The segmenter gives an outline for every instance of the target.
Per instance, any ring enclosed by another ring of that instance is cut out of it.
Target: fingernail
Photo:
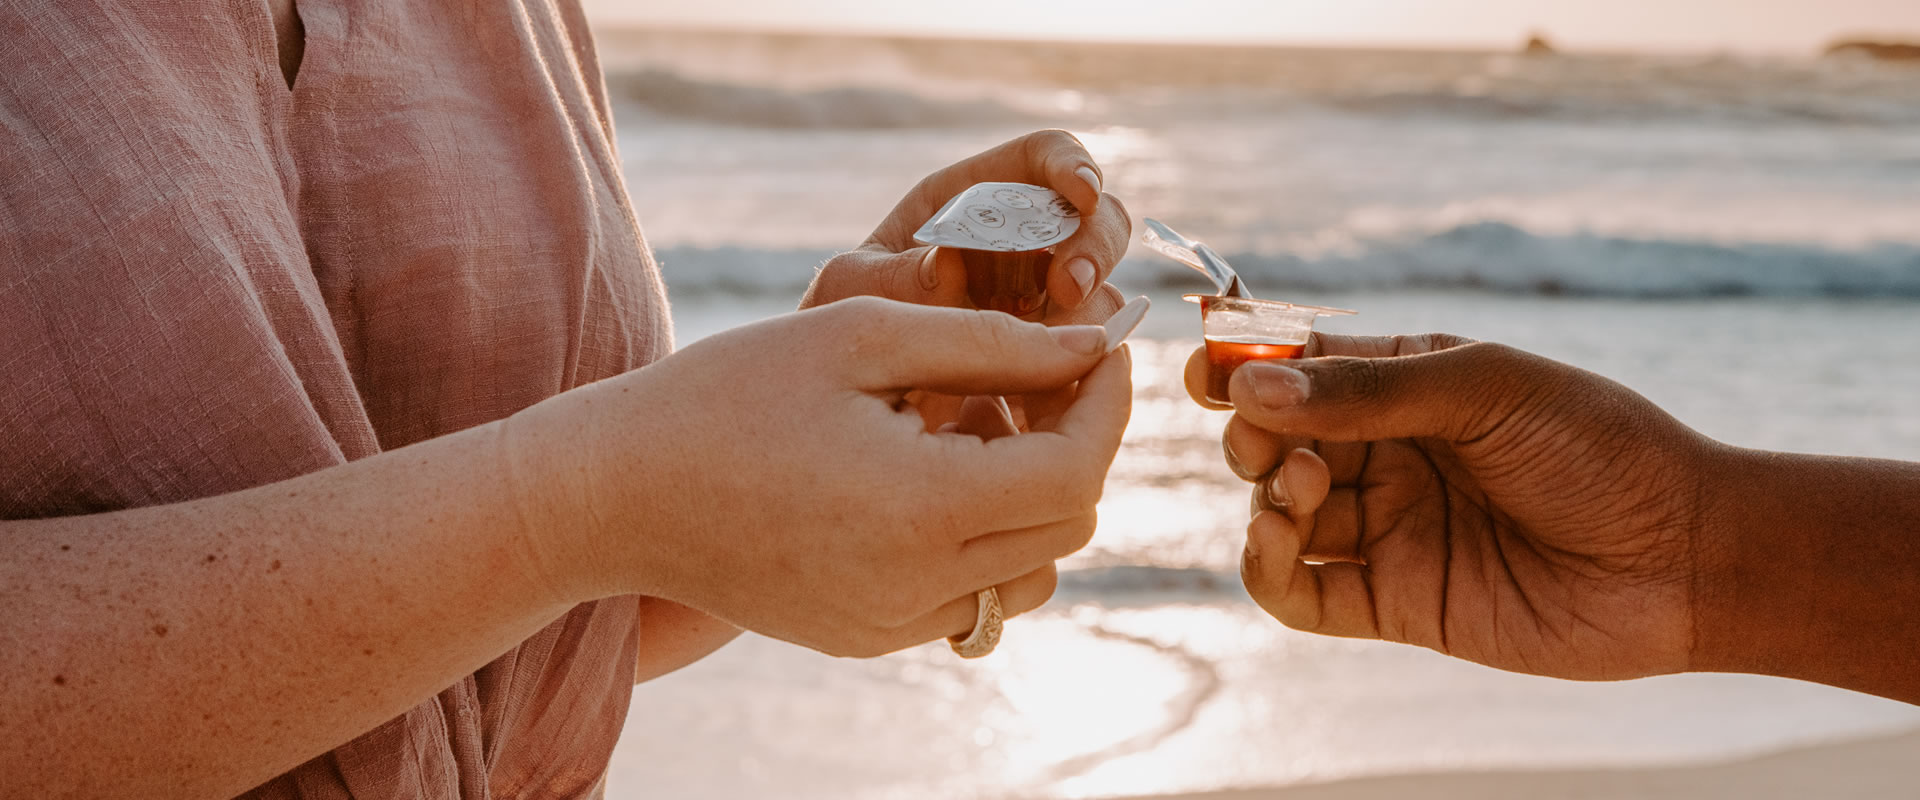
[[[1247,363],[1238,370],[1246,374],[1253,389],[1256,402],[1265,408],[1277,410],[1289,408],[1303,403],[1309,397],[1310,385],[1308,377],[1301,371],[1275,363],[1255,361]]]
[[[938,277],[936,260],[940,249],[936,247],[927,249],[918,268],[918,282],[923,290],[931,291],[937,288]]]
[[[1285,511],[1290,509],[1292,502],[1281,468],[1277,468],[1266,478],[1264,490],[1269,504],[1275,511]]]
[[[1058,345],[1070,351],[1084,355],[1092,355],[1105,352],[1106,334],[1104,327],[1092,325],[1073,325],[1069,326],[1052,327],[1048,329]]]
[[[1091,166],[1082,166],[1075,170],[1074,174],[1083,180],[1092,190],[1097,196],[1102,190],[1102,182],[1097,172]]]
[[[1150,305],[1149,299],[1145,296],[1140,296],[1129,302],[1108,319],[1103,328],[1108,350],[1116,349],[1134,332],[1142,321]]]
[[[1250,472],[1233,448],[1230,438],[1223,436],[1221,440],[1225,459],[1229,468],[1237,478],[1250,482],[1257,481],[1261,476]]]
[[[1067,272],[1079,288],[1078,300],[1083,300],[1089,295],[1093,288],[1097,273],[1095,267],[1091,261],[1084,257],[1076,257],[1068,263],[1066,268]]]
[[[1258,540],[1258,536],[1250,522],[1246,532],[1246,542],[1244,548],[1244,561],[1248,564],[1257,564],[1261,550]]]

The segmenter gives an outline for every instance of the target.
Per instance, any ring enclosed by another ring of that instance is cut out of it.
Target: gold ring
[[[992,652],[999,642],[1003,630],[1004,614],[996,589],[988,588],[977,593],[977,615],[974,627],[966,637],[948,637],[949,646],[960,657],[969,659],[982,657]]]

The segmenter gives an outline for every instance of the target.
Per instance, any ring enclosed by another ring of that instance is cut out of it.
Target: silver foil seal
[[[998,252],[1015,252],[1046,249],[1065,240],[1078,230],[1080,223],[1079,209],[1052,189],[1020,183],[989,182],[977,184],[951,199],[913,235],[922,244]]]

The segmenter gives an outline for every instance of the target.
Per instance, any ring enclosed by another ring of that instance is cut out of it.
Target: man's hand
[[[1502,669],[1577,679],[1620,679],[1687,670],[1694,644],[1697,533],[1708,512],[1705,485],[1712,454],[1724,448],[1681,424],[1641,396],[1600,376],[1506,347],[1443,336],[1361,338],[1320,335],[1301,361],[1248,363],[1232,376],[1231,393],[1237,411],[1224,436],[1229,463],[1240,476],[1258,482],[1242,569],[1247,588],[1263,607],[1290,627],[1319,633],[1412,643]],[[1189,392],[1204,403],[1205,354],[1196,353],[1187,370]]]

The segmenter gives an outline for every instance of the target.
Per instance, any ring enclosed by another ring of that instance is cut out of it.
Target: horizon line
[[[1717,56],[1721,55],[1821,57],[1833,45],[1849,42],[1920,42],[1920,32],[1855,32],[1834,34],[1813,47],[1710,45],[1638,45],[1601,44],[1592,46],[1567,45],[1564,37],[1546,29],[1535,29],[1504,40],[1414,40],[1389,37],[1377,39],[1330,39],[1267,37],[1207,37],[1147,38],[1123,36],[1079,37],[1004,35],[998,36],[975,32],[945,32],[920,28],[888,28],[851,25],[819,26],[797,25],[733,25],[603,18],[590,23],[593,30],[780,37],[881,39],[1086,46],[1211,47],[1259,49],[1356,50],[1491,54],[1519,53],[1534,35],[1544,38],[1561,55],[1676,55]]]

